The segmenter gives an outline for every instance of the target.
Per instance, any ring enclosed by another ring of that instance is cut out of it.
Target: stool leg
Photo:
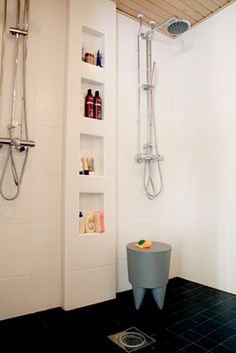
[[[135,304],[135,308],[138,310],[140,307],[142,303],[146,290],[145,288],[140,287],[132,286],[133,291],[133,295]]]
[[[166,288],[166,286],[162,286],[164,287],[154,288],[152,290],[152,294],[155,301],[159,308],[159,309],[163,309],[165,296]]]

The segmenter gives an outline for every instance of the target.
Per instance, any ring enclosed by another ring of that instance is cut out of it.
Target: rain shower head
[[[168,23],[166,27],[166,32],[171,35],[174,36],[179,35],[186,32],[190,27],[191,25],[189,21],[188,20],[175,18]]]
[[[180,19],[175,16],[170,18],[162,23],[158,25],[155,25],[155,21],[150,21],[149,24],[152,28],[144,33],[141,33],[140,34],[143,39],[150,38],[155,30],[162,30],[162,28],[165,32],[173,37],[180,35],[184,33],[191,27],[191,23],[188,20],[184,19]],[[141,28],[142,24],[143,14],[138,14],[137,17],[139,19],[140,25],[140,32],[141,32]]]

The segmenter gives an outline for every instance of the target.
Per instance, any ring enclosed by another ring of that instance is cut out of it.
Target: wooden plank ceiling
[[[158,25],[163,23],[167,20],[172,17],[177,17],[180,19],[186,19],[191,22],[191,27],[195,26],[221,10],[235,1],[236,0],[113,0],[116,4],[117,11],[126,15],[132,18],[137,19],[137,14],[143,14],[144,16],[143,23],[149,25],[149,22],[154,20],[157,26]],[[159,31],[162,32],[161,28]]]

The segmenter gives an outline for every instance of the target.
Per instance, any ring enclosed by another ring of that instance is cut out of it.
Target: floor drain
[[[141,333],[133,332],[124,332],[126,333],[122,333],[119,337],[119,341],[126,347],[132,348],[136,348],[140,347],[144,345],[146,341],[145,337]]]
[[[155,340],[151,337],[147,335],[135,327],[131,327],[123,331],[114,334],[107,337],[112,340],[112,341],[123,349],[127,352],[132,352],[136,351],[141,348],[144,348],[149,345],[155,342]]]

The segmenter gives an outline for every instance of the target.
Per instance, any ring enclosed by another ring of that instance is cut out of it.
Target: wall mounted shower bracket
[[[143,84],[142,87],[144,90],[152,90],[156,87],[154,85],[150,84]]]
[[[10,26],[9,31],[12,35],[18,35],[16,34],[25,36],[29,33],[28,32],[27,30],[18,28],[11,27]]]
[[[11,139],[12,138],[8,138],[0,137],[0,147],[3,147],[3,145],[9,145],[17,147],[18,150],[19,148],[18,149],[19,146],[26,147],[35,147],[35,141],[29,140],[21,140],[17,138]]]
[[[160,155],[145,153],[137,153],[135,157],[135,161],[138,163],[142,163],[144,161],[162,161],[163,159],[164,158]]]

